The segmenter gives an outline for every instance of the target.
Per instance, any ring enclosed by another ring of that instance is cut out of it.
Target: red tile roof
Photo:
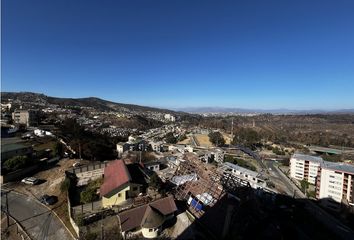
[[[127,168],[123,160],[115,160],[106,167],[105,166],[104,173],[104,182],[101,187],[100,190],[100,196],[104,196],[108,194],[114,190],[131,181],[131,177]]]
[[[148,216],[151,212],[151,208],[152,208],[160,213],[162,214],[160,215],[166,216],[173,213],[178,210],[177,209],[174,200],[172,196],[170,196],[155,201],[145,205],[125,211],[119,214],[120,223],[121,225],[121,229],[123,232],[131,230],[136,228],[141,227],[142,224],[144,224],[144,220],[146,220],[147,214]]]

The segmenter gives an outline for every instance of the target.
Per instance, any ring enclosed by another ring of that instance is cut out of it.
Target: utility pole
[[[81,157],[81,142],[79,142],[79,159],[82,160]]]
[[[230,144],[233,140],[233,139],[234,135],[233,137],[234,131],[234,120],[232,117],[231,130],[231,140]]]
[[[6,192],[6,206],[7,220],[7,227],[9,227],[9,223],[10,225],[9,220],[10,216],[8,204],[8,192]]]

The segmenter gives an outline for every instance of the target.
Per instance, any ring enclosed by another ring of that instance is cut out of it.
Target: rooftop
[[[121,223],[121,228],[122,232],[128,231],[142,226],[146,227],[159,226],[163,223],[164,217],[177,211],[177,208],[174,201],[173,197],[169,196],[139,207],[128,210],[123,212],[118,215]]]
[[[235,171],[239,171],[240,172],[245,173],[251,176],[258,177],[259,174],[257,172],[241,167],[238,165],[228,162],[224,162],[223,165],[223,167],[234,169]]]
[[[291,158],[295,158],[295,159],[307,161],[319,163],[323,163],[323,159],[320,157],[308,155],[304,154],[297,153],[293,154]]]
[[[337,171],[344,172],[352,174],[354,174],[354,165],[345,163],[339,163],[324,161],[322,168],[329,169]]]
[[[114,190],[118,188],[132,180],[132,179],[128,170],[123,160],[115,160],[106,167],[105,166],[104,173],[104,182],[100,188],[100,192],[101,196],[104,196],[110,193]]]

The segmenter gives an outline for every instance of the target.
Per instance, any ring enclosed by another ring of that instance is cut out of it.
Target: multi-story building
[[[175,122],[176,120],[175,116],[174,116],[170,114],[165,114],[164,117],[164,119],[171,122]]]
[[[12,113],[12,118],[15,124],[23,124],[27,126],[32,126],[38,124],[38,112],[34,110],[17,110]]]
[[[220,165],[219,169],[224,172],[228,172],[232,173],[233,176],[239,179],[241,184],[244,182],[248,182],[251,187],[256,189],[259,188],[263,188],[267,187],[265,179],[257,172],[241,167],[235,164],[233,164],[229,162],[226,162],[221,165]]]
[[[296,153],[290,159],[290,175],[291,177],[301,181],[301,180],[305,179],[307,181],[312,184],[316,184],[316,180],[319,169],[324,160],[320,157],[313,156]]]
[[[316,187],[316,198],[320,200],[325,206],[335,210],[339,207],[338,203],[342,203],[354,206],[354,165],[342,163],[324,162],[318,172],[318,175]]]

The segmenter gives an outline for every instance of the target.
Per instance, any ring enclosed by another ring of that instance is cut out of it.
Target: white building
[[[161,142],[150,142],[151,147],[153,151],[158,152],[163,152],[164,150],[164,146],[163,142],[159,141]]]
[[[320,157],[318,157],[307,155],[296,153],[290,159],[290,175],[291,177],[301,181],[301,180],[305,179],[307,181],[312,184],[316,184],[316,180],[318,171],[320,167],[324,160]]]
[[[27,127],[38,124],[37,111],[33,110],[24,110],[20,109],[22,110],[15,110],[12,114],[12,118],[15,124],[23,124],[27,126]]]
[[[176,119],[175,116],[174,116],[170,114],[165,114],[164,117],[164,119],[171,122],[175,122]]]
[[[124,152],[129,150],[129,146],[130,146],[128,143],[120,142],[116,144],[116,147],[118,158],[121,158]]]
[[[325,206],[335,210],[339,207],[338,203],[343,203],[354,206],[354,165],[342,163],[324,162],[318,174],[319,174],[316,186],[316,198],[320,200]]]
[[[249,183],[251,187],[256,189],[258,188],[262,188],[266,187],[266,183],[262,178],[261,180],[260,176],[261,175],[256,172],[239,166],[231,163],[230,162],[226,162],[222,164],[221,168],[223,171],[230,172],[236,177]]]
[[[211,151],[211,156],[215,162],[222,163],[224,162],[225,151],[224,151],[221,149],[218,148]]]

